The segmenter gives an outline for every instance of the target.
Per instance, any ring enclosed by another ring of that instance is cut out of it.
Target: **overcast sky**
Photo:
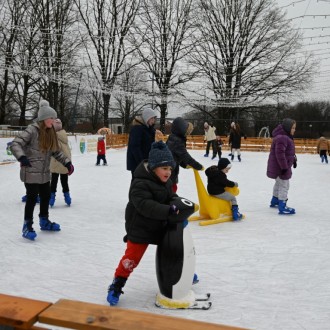
[[[305,95],[306,100],[330,100],[330,0],[277,0],[280,7],[287,12],[287,17],[292,20],[292,23],[295,28],[299,28],[304,35],[303,41],[305,46],[305,51],[312,51],[319,64],[318,73],[315,77],[313,85],[309,91]]]

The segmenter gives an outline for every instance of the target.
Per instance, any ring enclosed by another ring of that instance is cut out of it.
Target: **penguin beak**
[[[194,204],[194,212],[197,212],[199,209],[199,205],[198,204]]]

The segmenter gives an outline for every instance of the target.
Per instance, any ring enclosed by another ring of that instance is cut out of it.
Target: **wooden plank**
[[[93,329],[102,330],[102,329],[123,330],[178,330],[186,329],[193,330],[237,330],[241,328],[196,321],[186,319],[167,316],[132,310],[128,310],[115,307],[106,306],[70,300],[61,299],[39,315],[39,322],[73,329],[89,330]],[[195,311],[202,313],[205,311]]]
[[[51,303],[43,301],[29,299],[2,294],[0,294],[0,325],[5,325],[13,327],[19,329],[31,329],[34,323],[38,322],[38,314],[43,311],[51,305]]]

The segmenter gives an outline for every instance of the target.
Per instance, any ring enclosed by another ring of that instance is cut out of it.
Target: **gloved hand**
[[[74,171],[74,167],[71,162],[67,162],[69,163],[65,164],[65,166],[68,170],[68,175],[70,176]]]
[[[18,159],[19,163],[20,161],[21,167],[32,167],[32,166],[29,160],[26,156],[22,156]]]
[[[294,157],[293,168],[296,168],[297,166],[297,159],[296,154]]]
[[[177,206],[175,205],[171,205],[169,210],[169,214],[171,215],[180,213],[179,212],[179,210]]]
[[[282,169],[281,172],[282,176],[283,175],[289,170],[287,169]]]

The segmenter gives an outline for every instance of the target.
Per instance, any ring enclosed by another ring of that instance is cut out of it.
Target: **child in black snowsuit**
[[[208,181],[207,186],[207,190],[209,194],[220,199],[226,200],[231,202],[232,208],[232,212],[233,220],[241,220],[244,216],[238,211],[238,207],[236,197],[232,194],[226,191],[225,192],[225,187],[237,187],[239,183],[228,180],[226,175],[229,171],[231,167],[230,161],[226,158],[221,158],[218,163],[218,167],[214,165],[206,169],[205,173],[207,177]]]
[[[127,244],[125,252],[118,265],[114,275],[114,279],[108,290],[107,300],[112,306],[117,305],[124,286],[129,276],[138,265],[144,254],[149,244],[159,245],[167,229],[169,217],[178,214],[178,211],[174,205],[170,205],[171,198],[178,196],[172,191],[172,182],[170,178],[172,170],[175,166],[175,162],[169,149],[163,141],[159,141],[152,144],[148,160],[140,163],[134,172],[134,177],[131,183],[129,194],[129,201],[126,207],[125,217],[126,221],[125,226],[127,234],[123,239]]]

